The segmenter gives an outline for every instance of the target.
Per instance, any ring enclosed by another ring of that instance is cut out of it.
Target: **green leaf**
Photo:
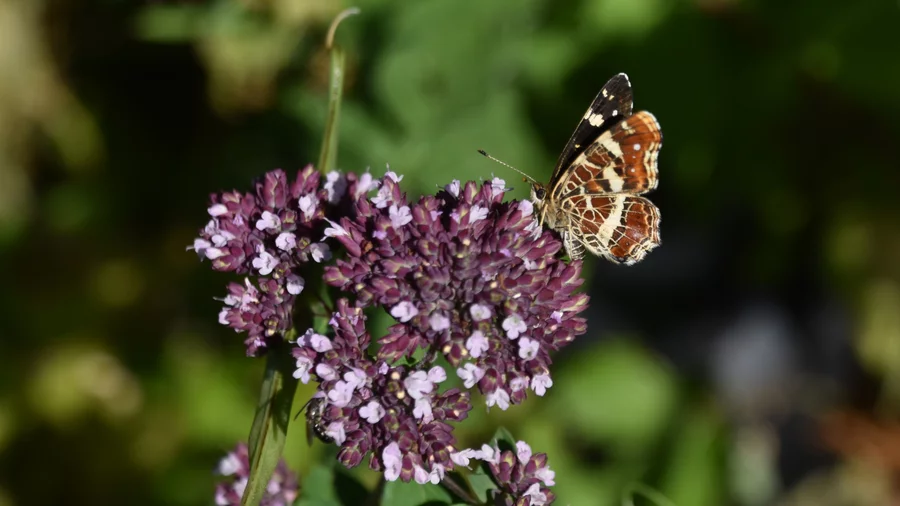
[[[334,472],[332,468],[324,466],[315,466],[303,479],[301,485],[301,496],[294,506],[342,506],[335,492],[334,481]]]
[[[381,504],[388,505],[397,506],[450,505],[453,499],[450,494],[443,488],[439,486],[430,484],[420,485],[416,483],[407,483],[397,480],[385,484],[384,491],[382,497]]]
[[[340,500],[340,503],[345,506],[354,506],[367,503],[369,493],[365,486],[353,475],[343,468],[339,468],[336,472],[333,486]]]
[[[469,475],[468,480],[471,489],[482,503],[487,503],[491,491],[498,489],[498,488],[492,477],[486,472],[482,466],[479,466],[475,472]]]
[[[324,466],[317,466],[311,470],[301,483],[301,496],[294,506],[347,506],[365,504],[369,494],[366,488],[353,476],[345,472]]]
[[[257,505],[265,495],[268,483],[282,454],[291,415],[291,408],[298,381],[292,377],[294,363],[286,347],[275,347],[268,351],[265,372],[256,413],[251,430],[249,442],[250,472],[246,489],[242,498],[241,505]]]
[[[497,446],[502,450],[511,450],[515,451],[517,441],[510,431],[504,427],[499,427],[492,438],[491,443]]]

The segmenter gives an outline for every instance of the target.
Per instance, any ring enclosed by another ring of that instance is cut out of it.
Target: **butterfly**
[[[609,80],[596,96],[561,153],[548,184],[544,185],[515,169],[532,180],[531,197],[541,224],[560,233],[568,256],[574,260],[583,258],[585,250],[617,263],[631,265],[643,259],[648,252],[660,244],[659,226],[660,214],[657,207],[641,195],[656,188],[658,181],[657,160],[662,141],[661,128],[652,113],[643,111],[632,114],[633,92],[627,74],[620,73]]]

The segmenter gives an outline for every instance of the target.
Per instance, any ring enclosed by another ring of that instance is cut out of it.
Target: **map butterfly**
[[[571,259],[581,259],[585,250],[617,263],[631,265],[643,259],[648,252],[660,244],[659,226],[660,214],[656,206],[641,195],[656,188],[658,181],[657,160],[662,141],[660,126],[653,115],[644,111],[632,113],[633,92],[628,77],[622,72],[610,79],[596,96],[563,150],[547,186],[532,180],[531,198],[538,212],[541,225],[546,225],[562,235],[565,248]]]

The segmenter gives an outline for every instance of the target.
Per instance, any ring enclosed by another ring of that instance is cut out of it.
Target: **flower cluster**
[[[529,389],[541,396],[551,386],[550,355],[587,330],[580,312],[587,306],[588,296],[575,292],[581,283],[579,260],[568,264],[558,258],[561,243],[553,233],[541,230],[529,201],[504,203],[505,183],[499,179],[481,184],[452,182],[442,191],[411,204],[399,187],[400,177],[389,171],[380,182],[367,175],[320,173],[307,166],[291,182],[281,169],[266,174],[250,193],[229,192],[211,196],[210,220],[192,247],[217,270],[245,275],[244,282],[230,284],[219,322],[246,334],[247,355],[258,356],[288,335],[298,335],[292,352],[297,365],[294,376],[304,383],[319,382],[318,393],[307,418],[321,438],[339,445],[338,459],[349,468],[358,465],[368,453],[370,467],[384,472],[385,479],[437,483],[456,465],[466,466],[472,458],[486,461],[512,504],[548,504],[554,497],[544,486],[552,485],[552,473],[546,466],[546,455],[536,455],[521,441],[515,454],[487,446],[479,450],[456,450],[452,423],[465,419],[472,408],[469,390],[477,386],[488,405],[505,409],[524,400]],[[311,285],[323,282],[344,292],[334,308],[328,335],[295,328],[292,315],[308,280]],[[397,321],[377,340],[372,357],[364,309],[383,308]],[[216,490],[219,504],[241,494],[247,480],[239,479]],[[465,389],[441,387],[448,374],[436,361],[442,357],[451,364]],[[324,276],[317,278],[315,266],[331,260],[330,239],[340,244],[345,255],[324,267]],[[228,459],[239,460],[241,448]],[[369,198],[368,191],[377,188],[377,195]]]
[[[487,463],[492,475],[501,488],[501,492],[494,497],[494,504],[506,506],[541,506],[552,503],[556,496],[547,487],[555,485],[555,474],[548,466],[546,453],[533,454],[529,445],[523,441],[517,441],[514,452],[510,450],[502,451],[496,446],[483,445],[481,450],[467,449],[453,455],[454,462],[462,466],[468,466],[470,459],[482,460]]]
[[[451,363],[467,389],[477,385],[489,406],[496,405],[502,409],[523,401],[529,388],[540,396],[553,384],[549,374],[550,354],[586,331],[585,320],[577,315],[587,306],[588,296],[574,291],[581,283],[581,262],[564,263],[555,254],[562,245],[552,233],[539,231],[530,201],[502,203],[506,185],[500,178],[483,184],[453,182],[435,196],[426,196],[411,205],[399,188],[400,178],[388,171],[375,198],[356,200],[356,214],[333,223],[324,233],[338,240],[347,252],[347,258],[325,268],[325,282],[356,295],[355,305],[363,308],[380,305],[398,321],[379,342],[378,358],[389,363],[412,356],[419,349],[425,350],[426,364],[441,354]]]
[[[328,216],[342,214],[349,204],[376,186],[370,175],[340,174],[333,171],[324,177],[310,166],[299,171],[294,181],[289,183],[286,173],[281,170],[270,171],[255,184],[255,192],[244,194],[234,191],[211,196],[211,204],[207,211],[211,218],[191,247],[200,257],[211,260],[213,269],[255,276],[255,281],[248,277],[241,283],[230,283],[219,322],[247,335],[245,342],[248,355],[257,356],[268,346],[270,339],[280,339],[292,326],[291,314],[295,298],[304,288],[305,280],[301,273],[302,266],[309,262],[322,262],[332,258],[328,244],[320,241]]]
[[[310,381],[312,372],[321,382],[320,391],[325,403],[317,423],[324,428],[324,434],[341,447],[337,458],[348,467],[356,466],[371,451],[370,468],[384,471],[386,479],[438,483],[443,477],[444,471],[452,467],[451,455],[455,441],[449,422],[466,419],[471,406],[468,393],[453,389],[438,393],[438,385],[448,377],[441,367],[435,366],[426,370],[418,367],[392,366],[383,360],[372,360],[366,352],[371,340],[365,326],[366,318],[361,309],[351,306],[346,299],[340,299],[331,322],[335,336],[331,338],[309,331],[298,339],[293,354],[297,361],[296,377],[305,383]]]
[[[250,470],[248,448],[246,444],[240,443],[236,448],[220,461],[217,472],[228,479],[217,484],[215,492],[215,504],[219,506],[236,506],[241,504],[241,499],[247,484]],[[281,460],[267,486],[267,493],[260,503],[261,506],[288,506],[294,503],[299,493],[299,485],[296,476],[287,467],[286,463]]]

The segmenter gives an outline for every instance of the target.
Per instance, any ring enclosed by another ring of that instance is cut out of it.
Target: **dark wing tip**
[[[627,74],[623,72],[619,73],[612,77],[609,81],[610,83],[614,81],[621,80],[630,88],[631,86],[630,80]]]

